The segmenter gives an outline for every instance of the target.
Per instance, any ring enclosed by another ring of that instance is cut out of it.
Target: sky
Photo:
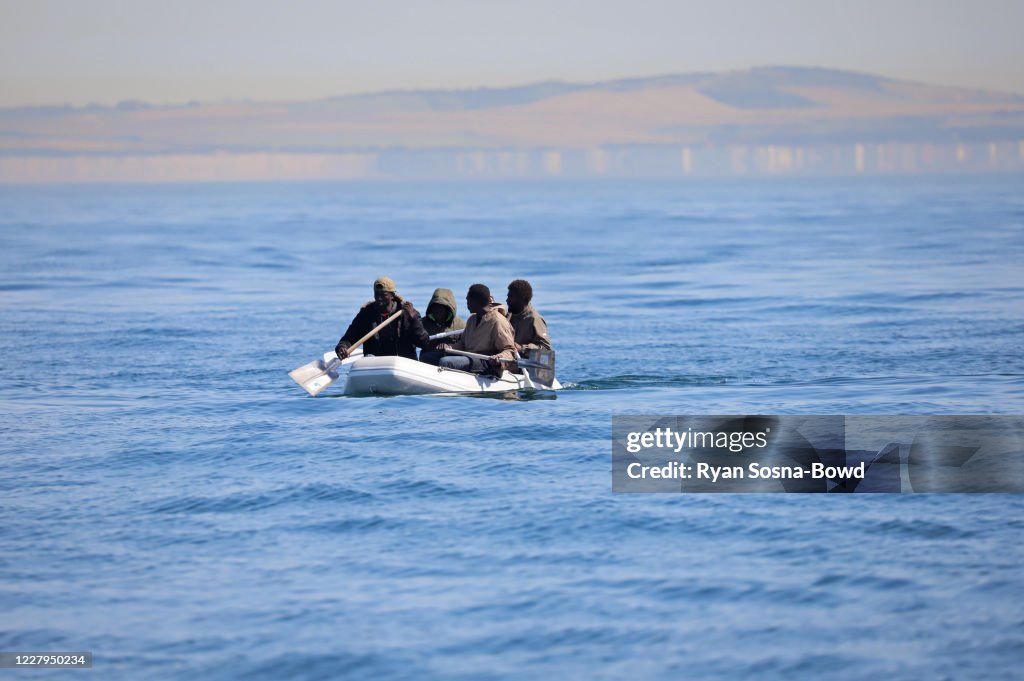
[[[848,69],[908,80],[1024,93],[1024,0],[756,0],[627,0],[519,0],[515,2],[438,0],[396,2],[392,0],[195,1],[107,0],[0,0],[0,107],[53,104],[113,104],[124,99],[176,104],[190,101],[312,99],[357,92],[420,88],[498,87],[547,80],[592,81],[624,77],[786,65]]]

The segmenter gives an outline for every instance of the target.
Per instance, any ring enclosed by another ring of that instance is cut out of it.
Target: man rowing
[[[380,356],[400,356],[415,360],[417,347],[425,347],[430,341],[419,314],[411,304],[398,296],[394,280],[387,277],[379,277],[373,284],[374,300],[363,305],[336,346],[335,352],[340,359],[346,359],[350,346],[401,309],[403,313],[398,319],[386,326],[363,344],[364,354]]]
[[[489,288],[482,284],[474,284],[469,288],[466,298],[467,306],[471,314],[459,340],[451,344],[441,344],[437,346],[437,351],[460,350],[491,356],[495,359],[490,361],[458,355],[448,355],[440,358],[440,366],[477,373],[501,374],[503,370],[501,359],[511,360],[515,358],[514,332],[504,313],[504,307],[493,301]]]

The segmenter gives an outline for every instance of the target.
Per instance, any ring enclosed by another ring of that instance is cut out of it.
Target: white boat
[[[550,349],[535,351],[526,357],[514,360],[524,373],[512,373],[506,370],[498,377],[478,374],[430,364],[398,356],[363,356],[360,345],[368,336],[399,316],[398,312],[358,342],[349,356],[341,361],[333,350],[324,353],[323,357],[289,372],[289,376],[310,395],[315,397],[341,377],[341,367],[349,367],[344,394],[353,396],[366,395],[462,394],[511,392],[523,390],[536,391],[560,390],[562,386],[555,377],[554,351]],[[447,352],[485,360],[493,359],[488,356],[454,349]],[[461,330],[431,336],[432,340],[459,334]]]
[[[554,378],[549,386],[533,379],[529,373],[515,374],[505,371],[500,377],[486,376],[429,364],[398,356],[365,356],[351,363],[344,391],[345,395],[402,395],[448,393],[473,393],[504,392],[522,390],[559,390],[562,385]]]

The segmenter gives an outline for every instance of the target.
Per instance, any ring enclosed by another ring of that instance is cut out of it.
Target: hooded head
[[[434,292],[432,297],[426,309],[426,317],[432,321],[440,328],[447,329],[452,323],[457,315],[457,304],[454,294],[451,289],[441,288],[437,288]]]

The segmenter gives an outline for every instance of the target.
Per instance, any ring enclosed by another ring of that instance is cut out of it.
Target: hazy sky
[[[642,0],[517,0],[513,2],[434,0],[290,1],[0,0],[0,106],[52,103],[112,103],[129,98],[165,103],[232,98],[275,99],[315,98],[354,92],[401,88],[500,86],[547,79],[598,80],[628,76],[783,65],[822,66],[872,72],[887,76],[1024,93],[1024,0],[703,0],[699,2]]]

